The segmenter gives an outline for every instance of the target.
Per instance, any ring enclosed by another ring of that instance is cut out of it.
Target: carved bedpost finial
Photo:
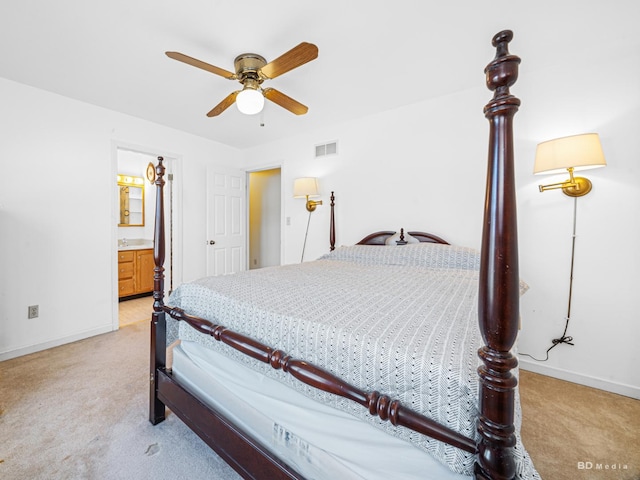
[[[406,245],[407,243],[404,236],[404,229],[402,228],[401,227],[399,240],[396,240],[396,244],[399,245]]]
[[[513,38],[513,32],[510,30],[505,30],[500,32],[493,37],[492,44],[496,49],[496,55],[493,61],[485,68],[486,80],[487,85],[490,90],[495,91],[494,98],[509,96],[509,87],[515,83],[518,77],[518,66],[521,61],[519,57],[509,54],[508,45]]]
[[[509,54],[508,49],[508,44],[513,38],[513,32],[510,30],[504,30],[495,34],[492,40],[492,45],[497,48],[496,57],[502,57]]]

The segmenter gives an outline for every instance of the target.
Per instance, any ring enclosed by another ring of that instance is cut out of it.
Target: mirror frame
[[[145,225],[145,187],[143,178],[129,175],[125,175],[117,174],[117,184],[119,192],[119,206],[120,204],[119,220],[121,221],[127,214],[122,211],[123,206],[122,203],[122,196],[121,192],[123,187],[136,188],[140,188],[141,192],[141,211],[136,210],[135,213],[141,213],[141,219],[140,223],[118,223],[118,227],[140,227]]]

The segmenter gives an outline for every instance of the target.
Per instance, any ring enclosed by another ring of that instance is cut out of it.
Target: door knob
[[[215,244],[215,240],[209,240],[209,245],[213,245]]]

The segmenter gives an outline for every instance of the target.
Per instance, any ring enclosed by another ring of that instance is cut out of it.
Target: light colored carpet
[[[175,416],[170,414],[166,421],[154,427],[147,421],[148,395],[149,323],[147,319],[110,333],[0,363],[0,478],[9,480],[26,479],[40,480],[77,479],[103,480],[190,479],[234,480],[240,478]],[[640,480],[640,401],[522,371],[521,376],[521,392],[524,418],[522,434],[524,443],[542,477],[547,480],[602,479]],[[580,471],[578,462],[591,462],[593,469]],[[628,468],[611,470],[613,464]],[[603,470],[596,470],[597,463],[603,465]]]
[[[523,423],[521,431],[523,442],[542,478],[552,480],[596,479],[619,480],[640,480],[640,401],[631,398],[521,370],[520,381],[521,402],[523,411]]]
[[[93,479],[100,480],[148,479],[173,480],[178,478],[203,479],[236,479],[240,477],[216,455],[174,415],[155,427],[148,422],[148,395],[149,323],[142,321],[110,333],[0,363],[0,478],[4,480],[23,480]]]

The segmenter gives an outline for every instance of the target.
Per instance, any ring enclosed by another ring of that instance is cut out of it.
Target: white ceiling
[[[0,7],[0,76],[227,144],[242,149],[331,124],[390,109],[432,97],[482,85],[483,69],[493,56],[492,35],[509,27],[516,34],[510,50],[524,59],[520,71],[551,69],[563,60],[605,55],[615,49],[640,47],[636,0],[523,0],[495,1],[363,0],[356,1],[252,0],[2,0]],[[233,59],[242,52],[260,53],[269,61],[305,40],[319,46],[319,58],[267,83],[309,107],[307,115],[296,116],[268,101],[263,116],[244,116],[233,106],[217,118],[207,118],[206,113],[240,84],[165,57],[164,51],[175,50],[233,72]]]

